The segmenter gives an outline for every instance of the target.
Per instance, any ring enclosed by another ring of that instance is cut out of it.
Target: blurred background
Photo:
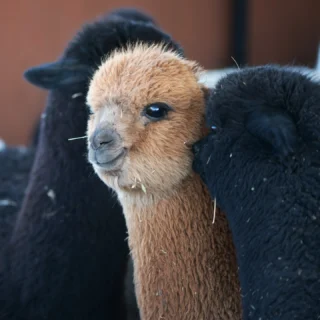
[[[211,70],[235,66],[233,56],[240,66],[270,63],[305,65],[311,67],[315,65],[320,35],[320,0],[130,0],[124,1],[118,0],[1,0],[0,7],[2,26],[0,30],[1,42],[1,67],[3,78],[0,89],[0,139],[4,139],[9,144],[24,144],[28,142],[32,130],[45,104],[46,92],[32,86],[21,77],[25,69],[34,65],[55,60],[60,55],[66,44],[83,24],[112,9],[127,6],[139,8],[152,15],[164,30],[171,34],[185,49],[187,56],[200,62],[205,68]]]

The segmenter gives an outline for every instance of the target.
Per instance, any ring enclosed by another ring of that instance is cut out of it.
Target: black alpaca
[[[24,75],[30,82],[40,87],[50,89],[47,105],[43,113],[37,150],[26,193],[9,246],[6,251],[6,259],[2,266],[2,275],[0,291],[0,319],[25,319],[29,320],[46,319],[70,320],[75,319],[124,319],[126,312],[123,303],[123,283],[128,251],[125,222],[120,206],[110,190],[96,176],[86,158],[86,139],[71,140],[85,135],[88,114],[85,98],[90,77],[103,58],[113,50],[138,41],[150,43],[164,42],[178,50],[180,49],[170,38],[153,24],[152,19],[132,9],[114,11],[106,17],[85,26],[70,43],[62,56],[58,61],[29,69]]]
[[[212,129],[212,133],[194,146],[195,155],[194,168],[204,179],[217,203],[226,213],[234,238],[239,266],[244,319],[265,320],[320,319],[320,147],[320,83],[289,68],[272,65],[245,69],[226,76],[218,82],[216,88],[209,95],[206,115],[208,124]]]
[[[4,246],[8,241],[14,225],[16,214],[20,208],[24,193],[28,183],[29,175],[33,161],[35,152],[35,147],[27,147],[7,146],[2,150],[0,150],[0,252],[3,250]]]
[[[38,121],[33,130],[31,137],[31,142],[28,146],[7,145],[4,141],[0,140],[0,261],[1,259],[1,253],[9,239],[14,226],[17,213],[19,211],[29,179],[29,175],[33,162],[37,144],[39,123]]]

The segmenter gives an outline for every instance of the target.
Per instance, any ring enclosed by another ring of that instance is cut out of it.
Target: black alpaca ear
[[[71,60],[64,60],[55,62],[42,64],[38,66],[32,67],[28,69],[24,72],[24,76],[27,81],[36,86],[41,88],[50,90],[55,89],[74,84],[85,81],[87,81],[90,76],[90,71],[88,67]]]
[[[296,146],[298,142],[298,134],[296,126],[293,120],[289,114],[280,111],[276,109],[262,108],[254,111],[249,114],[246,120],[246,127],[249,132],[253,135],[262,140],[270,144],[277,153],[283,156],[286,156],[294,152]]]

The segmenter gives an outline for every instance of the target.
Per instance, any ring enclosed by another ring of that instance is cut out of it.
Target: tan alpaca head
[[[89,88],[87,102],[92,111],[88,125],[88,137],[89,159],[100,178],[108,185],[117,191],[122,191],[138,194],[167,194],[179,185],[192,172],[192,158],[191,145],[201,137],[204,120],[204,93],[202,85],[198,83],[198,78],[200,69],[197,64],[179,57],[176,53],[167,51],[162,45],[149,47],[140,44],[123,51],[115,53],[104,62],[94,75]]]

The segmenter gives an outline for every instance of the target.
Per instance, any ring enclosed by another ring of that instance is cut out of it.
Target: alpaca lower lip
[[[102,168],[106,170],[114,170],[114,168],[119,166],[122,162],[126,154],[126,150],[124,148],[120,153],[111,159],[110,159],[107,161],[102,161],[97,159],[97,156],[95,156],[96,164],[97,165]]]

